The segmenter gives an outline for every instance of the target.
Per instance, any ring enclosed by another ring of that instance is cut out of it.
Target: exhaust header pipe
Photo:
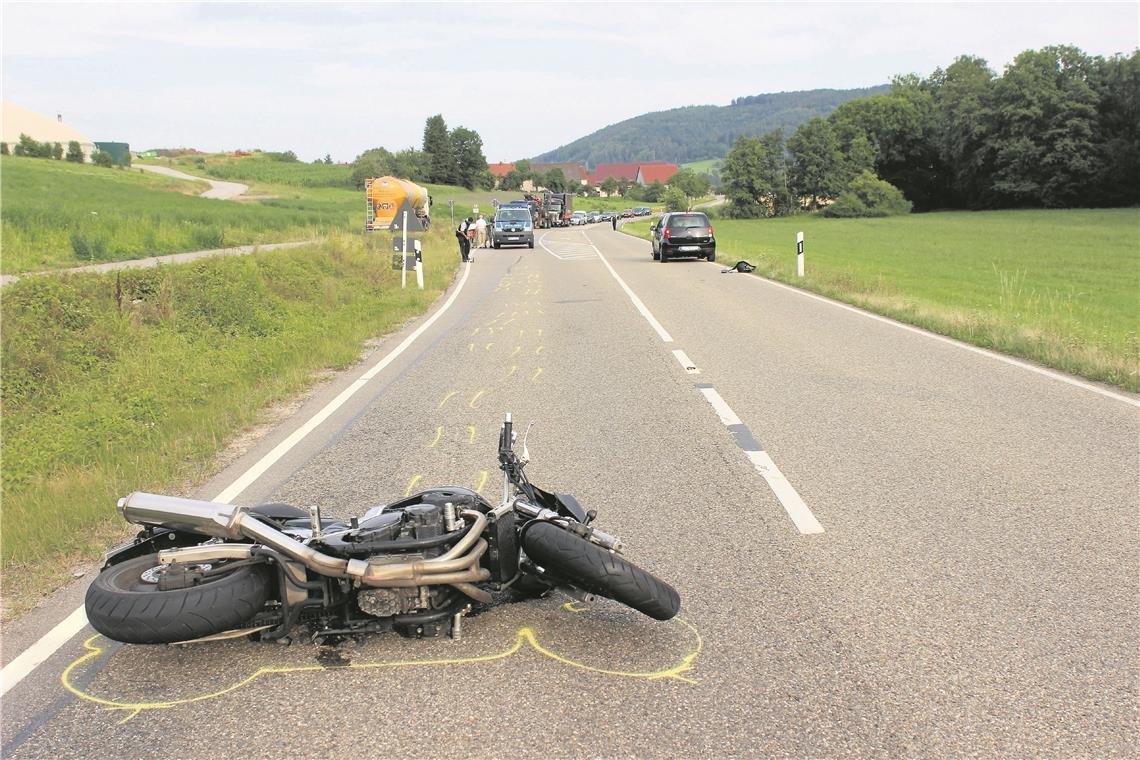
[[[128,522],[169,528],[233,540],[249,539],[274,549],[319,574],[354,580],[367,587],[406,587],[443,584],[453,585],[468,595],[481,600],[485,593],[473,594],[470,584],[489,579],[489,571],[477,565],[487,549],[487,543],[479,539],[488,519],[481,512],[465,510],[461,515],[474,520],[471,527],[448,552],[436,558],[411,562],[374,565],[364,560],[339,558],[322,553],[249,514],[244,507],[140,492],[134,492],[118,502],[119,510]],[[208,559],[209,547],[203,547],[195,554],[198,562]]]

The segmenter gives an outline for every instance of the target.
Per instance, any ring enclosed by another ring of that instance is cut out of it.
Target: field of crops
[[[934,331],[1140,392],[1138,323],[1140,283],[1140,209],[929,213],[877,219],[825,219],[813,216],[754,220],[715,220],[719,260],[729,263],[745,258],[758,266],[757,274],[794,284]],[[794,256],[796,231],[806,233],[806,277],[796,278]],[[647,236],[647,220],[624,227],[631,234]]]

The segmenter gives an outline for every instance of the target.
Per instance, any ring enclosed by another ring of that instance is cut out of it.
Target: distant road
[[[693,207],[694,210],[702,208],[715,207],[713,206],[723,205],[726,201],[726,197],[723,195],[716,195],[712,200],[696,204]]]
[[[242,195],[249,190],[248,186],[240,183],[220,181],[191,175],[167,167],[139,164],[132,164],[135,168],[179,179],[194,181],[204,181],[210,185],[210,189],[200,194],[200,197],[213,199],[232,200]]]

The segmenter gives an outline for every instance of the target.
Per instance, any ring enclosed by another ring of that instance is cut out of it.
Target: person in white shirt
[[[487,223],[484,216],[480,215],[475,222],[476,230],[476,246],[480,248],[485,248],[487,244],[487,230],[486,232]]]

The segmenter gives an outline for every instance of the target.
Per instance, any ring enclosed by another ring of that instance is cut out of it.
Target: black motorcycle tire
[[[159,564],[156,553],[118,563],[103,570],[88,589],[85,602],[88,620],[96,631],[115,641],[136,644],[172,643],[191,640],[238,628],[263,608],[272,588],[269,568],[265,565],[239,565],[231,572],[208,577],[199,585],[181,589],[159,590],[155,584],[142,580],[142,573]]]
[[[620,556],[548,522],[534,521],[525,528],[522,535],[523,549],[531,560],[549,573],[579,587],[588,592],[613,599],[658,620],[669,620],[679,612],[680,598],[678,592],[668,584],[636,566]]]

